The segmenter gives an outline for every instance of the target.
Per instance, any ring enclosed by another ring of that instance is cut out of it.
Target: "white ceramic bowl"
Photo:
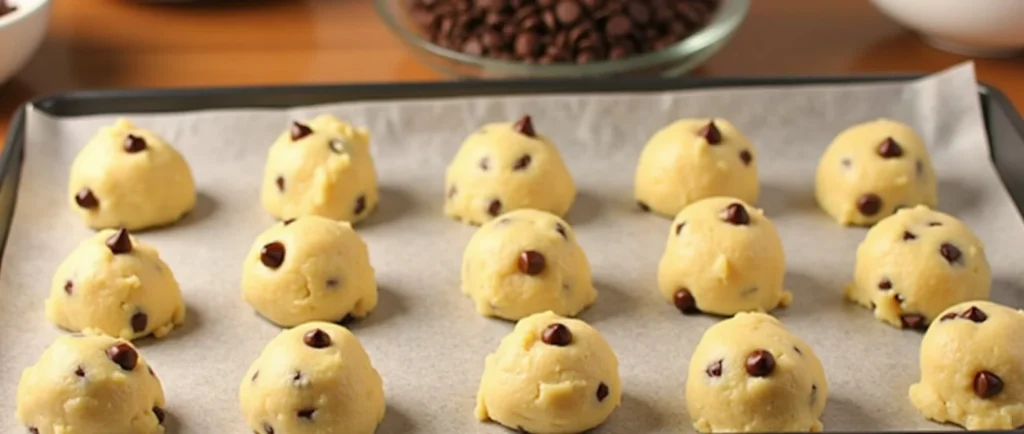
[[[893,20],[921,34],[925,41],[938,48],[956,53],[979,56],[1008,56],[1018,54],[1024,47],[1024,0],[872,0],[876,7]]]
[[[50,18],[51,0],[15,0],[7,2],[18,8],[13,12],[0,16],[0,84],[5,82],[19,72],[26,64],[38,49],[45,37]]]

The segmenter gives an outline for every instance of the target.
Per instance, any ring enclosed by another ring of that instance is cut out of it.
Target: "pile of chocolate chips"
[[[685,38],[706,25],[718,8],[721,0],[406,0],[411,2],[411,19],[429,39],[440,46],[470,54],[498,59],[546,64],[555,63],[583,63],[620,58],[665,48]]]

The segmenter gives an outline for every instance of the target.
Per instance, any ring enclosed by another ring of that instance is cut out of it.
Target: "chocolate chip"
[[[557,232],[566,240],[568,240],[568,237],[566,229],[561,223],[556,223],[555,228],[556,232]]]
[[[673,296],[673,302],[676,308],[683,314],[694,314],[699,312],[695,299],[691,292],[684,288],[677,291]]]
[[[73,284],[71,280],[67,280],[63,288],[65,293],[68,295],[72,295],[73,291]]]
[[[958,314],[955,312],[949,312],[944,315],[940,318],[940,322],[942,322],[950,320],[957,318]]]
[[[284,192],[285,186],[285,181],[283,177],[282,176],[278,176],[275,181],[275,183],[277,187],[280,192]]]
[[[75,201],[78,206],[85,209],[95,209],[99,207],[99,202],[98,200],[91,190],[92,189],[84,188],[77,192],[75,196]]]
[[[554,323],[545,328],[542,333],[542,340],[545,344],[562,347],[570,345],[572,342],[573,337],[571,332],[568,327],[558,323]]]
[[[889,290],[892,288],[892,284],[890,280],[888,278],[884,278],[879,282],[878,287],[879,289],[885,291]]]
[[[133,247],[127,230],[123,228],[119,229],[106,240],[106,244],[113,254],[126,254],[131,252]]]
[[[157,419],[159,424],[163,425],[166,415],[164,411],[164,410],[159,407],[154,407],[153,406],[152,411]]]
[[[302,409],[297,412],[297,417],[300,418],[312,420],[315,412],[317,410],[313,409]]]
[[[916,235],[908,231],[904,231],[902,239],[905,241],[910,241],[916,239]]]
[[[859,197],[857,201],[857,207],[861,214],[868,216],[876,215],[881,209],[882,205],[882,200],[878,195],[870,193]]]
[[[999,394],[1004,389],[1004,384],[1000,377],[993,373],[988,371],[980,371],[974,376],[973,386],[975,393],[979,398],[987,399]]]
[[[485,171],[489,170],[489,160],[486,156],[480,160],[480,161],[478,165],[481,170]]]
[[[330,278],[326,280],[325,285],[328,288],[336,288],[340,283],[339,279],[335,278]]]
[[[943,258],[951,265],[960,261],[962,254],[958,248],[952,244],[948,243],[943,243],[940,247],[940,253]]]
[[[903,155],[903,150],[896,141],[890,137],[887,138],[878,146],[877,151],[878,155],[882,157],[887,159],[892,158],[897,158]]]
[[[330,149],[333,153],[340,154],[344,154],[346,146],[345,147],[345,142],[337,139],[333,139],[329,141],[328,145]]]
[[[284,245],[280,242],[275,241],[265,245],[261,248],[260,257],[261,262],[267,267],[272,269],[276,269],[282,265],[285,259],[286,250]]]
[[[645,202],[639,201],[637,203],[638,208],[643,212],[649,212],[652,210],[651,209]]]
[[[297,141],[313,133],[310,127],[298,122],[293,122],[290,131],[291,141]]]
[[[332,342],[329,334],[320,329],[315,329],[306,333],[303,338],[304,343],[312,348],[321,349],[330,346]]]
[[[290,225],[290,224],[295,222],[297,220],[294,218],[290,218],[283,221],[283,223],[284,226]]]
[[[105,350],[107,355],[115,364],[120,366],[123,370],[132,371],[137,366],[138,360],[138,354],[133,347],[126,343],[119,343]]]
[[[303,376],[301,371],[296,370],[293,376],[293,382],[297,384],[302,382],[303,380]]]
[[[722,142],[722,138],[721,133],[716,125],[712,119],[708,124],[703,127],[698,133],[698,135],[706,139],[707,143],[711,145],[716,145]]]
[[[275,432],[272,426],[268,423],[264,423],[264,427],[263,428],[265,432],[265,434],[275,434]]]
[[[74,372],[76,376],[81,377],[85,377],[85,373],[83,368],[82,366],[78,366]]]
[[[604,399],[608,396],[609,392],[609,388],[605,383],[601,382],[598,387],[596,391],[596,397],[599,402],[603,402]]]
[[[147,144],[144,138],[134,135],[130,134],[124,139],[123,146],[124,150],[129,153],[135,153],[143,151],[147,148]]]
[[[739,203],[732,203],[725,208],[720,214],[721,219],[733,225],[748,225],[750,222],[750,218],[744,206]]]
[[[131,316],[130,321],[132,328],[135,333],[141,333],[147,328],[148,324],[148,315],[145,313],[140,311]]]
[[[525,251],[520,254],[518,260],[518,267],[521,272],[533,276],[539,275],[544,271],[546,264],[546,260],[543,254],[533,250],[529,251]]]
[[[633,29],[633,23],[626,15],[617,14],[609,18],[605,26],[605,32],[612,38],[622,38],[630,34]]]
[[[529,137],[537,137],[536,132],[532,123],[532,119],[529,115],[525,115],[518,121],[514,124],[513,128],[516,132],[520,133]]]
[[[740,152],[740,158],[741,160],[744,164],[745,165],[749,166],[752,161],[753,157],[751,153],[747,150],[744,150]]]
[[[512,170],[518,171],[525,170],[530,164],[532,160],[531,156],[527,154],[519,158],[515,163]]]
[[[714,361],[714,362],[707,366],[705,372],[708,377],[720,377],[722,374],[722,368],[723,360],[719,359],[721,360]]]
[[[682,223],[678,223],[675,227],[675,233],[677,236],[681,234],[682,229],[684,228],[686,224],[685,222],[680,222]]]
[[[362,214],[366,209],[366,199],[365,195],[360,195],[356,200],[353,209],[354,214],[357,216]]]
[[[979,308],[975,306],[972,306],[966,310],[959,315],[961,318],[968,319],[976,323],[981,323],[987,320],[987,315]]]
[[[901,316],[901,323],[903,327],[916,330],[923,330],[927,328],[926,320],[924,316],[919,314],[905,314]]]
[[[501,213],[502,209],[502,203],[499,199],[494,199],[489,203],[488,208],[488,214],[493,217],[497,216]]]
[[[754,377],[765,377],[770,375],[773,371],[775,367],[775,358],[768,350],[759,349],[750,353],[747,357],[745,365],[747,373]]]

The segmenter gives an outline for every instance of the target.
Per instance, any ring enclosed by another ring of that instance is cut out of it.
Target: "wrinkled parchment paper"
[[[986,244],[994,275],[993,299],[1018,307],[1024,306],[1024,269],[1018,265],[1024,234],[1021,219],[990,162],[972,65],[964,65],[913,83],[703,90],[655,93],[422,100],[341,104],[283,110],[205,111],[128,117],[164,136],[187,156],[201,192],[196,210],[176,226],[139,234],[142,240],[156,246],[179,280],[189,309],[187,323],[164,340],[143,339],[138,345],[160,375],[167,394],[171,434],[249,433],[239,414],[237,387],[247,367],[279,329],[256,316],[240,297],[241,262],[255,236],[274,222],[260,207],[258,194],[267,147],[289,121],[329,112],[371,129],[383,200],[374,217],[356,228],[368,243],[380,286],[380,304],[370,317],[352,325],[384,379],[389,407],[379,433],[503,433],[499,426],[476,422],[472,412],[484,358],[512,328],[512,323],[479,317],[459,288],[461,253],[474,229],[442,217],[443,170],[465,136],[485,122],[514,119],[532,113],[537,129],[556,141],[581,189],[568,217],[591,261],[599,299],[582,317],[603,332],[619,356],[624,390],[624,403],[596,433],[670,433],[691,431],[682,396],[689,355],[713,317],[684,317],[661,299],[656,290],[656,271],[670,221],[636,211],[632,197],[634,167],[643,144],[654,131],[679,117],[727,117],[758,145],[763,192],[760,204],[779,227],[788,259],[787,287],[796,294],[793,306],[776,312],[790,329],[807,340],[823,360],[831,387],[824,419],[826,430],[950,429],[924,420],[907,401],[907,389],[916,379],[920,333],[894,329],[873,319],[869,312],[843,300],[841,287],[851,279],[856,247],[866,231],[839,227],[813,204],[815,162],[836,133],[852,124],[884,116],[907,122],[918,130],[932,150],[940,179],[940,209],[966,221]],[[113,122],[114,115],[58,119],[34,111],[29,115],[26,158],[13,225],[0,272],[0,432],[22,432],[13,416],[20,371],[34,362],[59,331],[46,321],[42,311],[52,274],[63,257],[91,233],[68,208],[65,191],[71,160],[99,126]]]

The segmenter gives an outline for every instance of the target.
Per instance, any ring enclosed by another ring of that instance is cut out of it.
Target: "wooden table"
[[[376,17],[371,0],[236,0],[227,4],[162,6],[146,5],[127,0],[56,0],[49,37],[30,65],[12,81],[0,87],[0,133],[5,133],[12,113],[19,105],[36,96],[73,89],[162,87],[445,80],[412,57]],[[835,75],[876,72],[927,72],[942,69],[968,59],[929,48],[914,35],[884,18],[865,0],[832,1],[812,0],[756,0],[746,22],[730,44],[694,74],[713,76],[796,75]],[[1001,60],[977,60],[978,78],[1003,90],[1021,110],[1024,105],[1024,58]]]

